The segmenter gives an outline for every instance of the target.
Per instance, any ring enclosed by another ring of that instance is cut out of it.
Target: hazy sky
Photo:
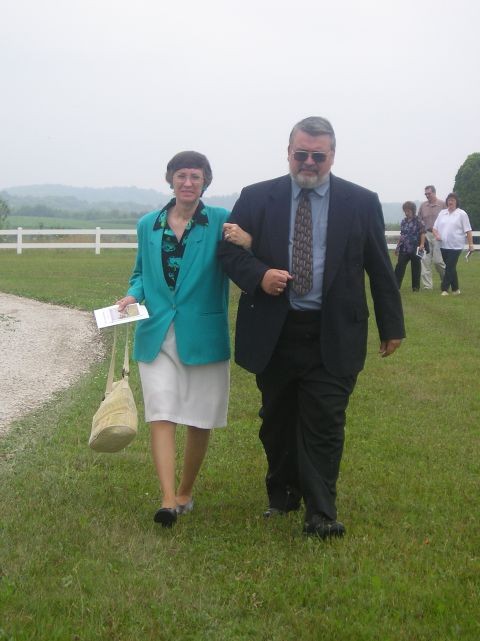
[[[452,189],[456,171],[470,153],[480,151],[480,3],[476,0],[379,0],[239,0],[178,0],[0,0],[2,27],[0,49],[0,189],[27,184],[55,183],[99,187],[132,185],[168,191],[163,177],[167,161],[179,150],[195,149],[208,155],[215,177],[207,195],[238,192],[244,185],[287,173],[286,150],[290,128],[300,119],[313,114],[330,118],[338,137],[334,173],[378,192],[383,202],[423,198],[423,185],[434,182],[441,197]]]

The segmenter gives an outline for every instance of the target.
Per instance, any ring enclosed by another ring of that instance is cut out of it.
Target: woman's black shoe
[[[163,527],[167,528],[171,528],[177,520],[177,513],[175,508],[161,508],[154,514],[154,520],[156,523],[160,523]]]

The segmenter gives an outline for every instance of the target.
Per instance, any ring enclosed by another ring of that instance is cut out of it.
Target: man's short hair
[[[289,145],[291,145],[294,136],[299,130],[311,136],[329,135],[331,140],[331,148],[334,152],[336,145],[335,133],[331,124],[327,119],[321,117],[308,117],[298,122],[293,128],[290,134]]]
[[[432,193],[436,194],[436,189],[434,185],[428,185],[423,189],[427,190],[427,189],[431,190]]]
[[[210,164],[206,156],[196,151],[184,151],[177,153],[168,163],[165,178],[169,185],[173,188],[173,175],[177,170],[188,168],[202,169],[203,171],[205,182],[204,181],[203,192],[212,183],[213,176]]]

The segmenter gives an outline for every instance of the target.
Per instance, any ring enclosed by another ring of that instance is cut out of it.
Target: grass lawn
[[[76,218],[68,217],[63,218],[50,216],[37,217],[31,216],[21,216],[11,214],[8,218],[9,229],[15,229],[19,227],[26,229],[38,229],[42,228],[49,229],[95,229],[95,227],[121,229],[135,229],[137,220],[133,217],[128,219],[120,218],[116,220],[111,217],[103,219],[87,219],[80,217]]]
[[[15,423],[0,445],[0,641],[172,641],[317,641],[324,638],[333,641],[477,641],[480,637],[479,416],[480,256],[474,256],[467,265],[462,256],[459,265],[461,297],[440,297],[439,291],[411,293],[408,270],[402,289],[408,337],[397,354],[388,359],[379,358],[375,323],[372,317],[368,360],[349,405],[346,444],[338,490],[339,517],[348,528],[345,539],[328,543],[301,537],[302,513],[267,522],[263,521],[265,459],[257,436],[259,399],[252,376],[233,365],[229,427],[215,432],[197,487],[195,512],[183,518],[171,532],[157,527],[151,518],[159,502],[159,492],[149,452],[148,429],[141,422],[138,439],[125,451],[115,455],[95,454],[87,446],[91,420],[104,388],[107,364],[96,365],[90,375],[38,411]],[[96,256],[91,252],[30,250],[19,256],[12,251],[0,251],[0,291],[86,309],[105,306],[124,292],[135,252],[115,249]],[[140,383],[133,367],[132,383],[141,413]],[[232,288],[232,320],[235,314],[237,290]]]

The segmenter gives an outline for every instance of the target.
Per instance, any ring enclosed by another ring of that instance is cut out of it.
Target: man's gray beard
[[[325,176],[320,177],[318,176],[301,176],[300,174],[294,175],[290,171],[290,175],[299,187],[307,189],[314,189],[318,187],[322,184],[328,181],[329,177],[329,173]]]

